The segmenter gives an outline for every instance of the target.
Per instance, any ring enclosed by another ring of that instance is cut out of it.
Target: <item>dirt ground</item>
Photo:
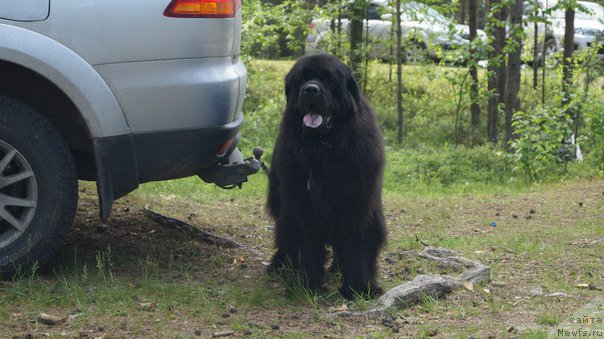
[[[413,255],[423,246],[416,239],[429,244],[454,249],[491,267],[491,282],[474,288],[457,290],[442,300],[427,299],[421,304],[372,317],[341,318],[334,314],[342,310],[362,310],[372,306],[372,301],[346,301],[337,294],[337,275],[330,275],[327,292],[313,297],[287,287],[288,282],[265,274],[265,266],[272,252],[272,222],[264,211],[264,202],[260,199],[232,198],[201,203],[173,196],[128,196],[116,201],[111,218],[107,225],[100,224],[94,188],[87,186],[80,189],[80,201],[75,222],[68,240],[51,264],[41,270],[39,276],[0,283],[0,337],[209,337],[223,335],[237,337],[452,337],[544,337],[557,324],[565,322],[575,310],[603,293],[598,288],[604,287],[604,181],[580,181],[536,188],[521,194],[444,197],[385,197],[385,210],[389,231],[389,244],[380,259],[380,283],[387,289],[426,273],[448,273],[446,269],[425,262]],[[144,206],[242,244],[244,248],[228,249],[203,242],[150,220],[143,210]],[[46,325],[35,320],[42,311],[65,318],[58,325]]]

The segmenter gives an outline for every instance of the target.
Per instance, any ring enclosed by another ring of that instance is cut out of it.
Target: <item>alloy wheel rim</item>
[[[24,234],[31,224],[37,208],[38,194],[38,188],[34,172],[24,156],[14,147],[0,139],[0,249],[5,248],[14,242]]]
[[[414,64],[423,62],[425,60],[424,55],[423,56],[424,51],[422,47],[417,45],[412,45],[406,49],[406,58],[407,62]]]

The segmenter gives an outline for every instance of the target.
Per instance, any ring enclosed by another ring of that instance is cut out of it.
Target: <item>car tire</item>
[[[414,41],[407,44],[403,49],[403,62],[410,64],[419,64],[424,63],[428,60],[428,56],[426,46],[419,42]]]
[[[26,104],[14,98],[0,95],[0,278],[11,278],[18,272],[25,273],[30,272],[50,259],[64,240],[71,226],[77,204],[77,179],[75,165],[70,151],[59,133],[45,117]]]

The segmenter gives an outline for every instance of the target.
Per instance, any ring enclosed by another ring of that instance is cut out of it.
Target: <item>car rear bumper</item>
[[[226,124],[234,120],[241,113],[247,78],[246,68],[240,60],[229,57],[181,59],[135,62],[99,65],[95,67],[112,89],[123,111],[131,131],[135,134],[187,129],[204,128]]]
[[[211,127],[197,128],[174,131],[133,134],[133,140],[137,163],[139,183],[151,181],[179,178],[193,175],[205,168],[215,164],[226,158],[228,154],[217,155],[218,148],[226,142],[232,140],[231,150],[236,146],[237,138],[244,116],[239,116],[236,120],[227,124]]]

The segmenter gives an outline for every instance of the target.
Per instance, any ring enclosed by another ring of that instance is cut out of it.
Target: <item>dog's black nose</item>
[[[312,95],[316,95],[320,93],[321,91],[319,86],[313,83],[309,83],[303,87],[303,92],[306,94]]]

